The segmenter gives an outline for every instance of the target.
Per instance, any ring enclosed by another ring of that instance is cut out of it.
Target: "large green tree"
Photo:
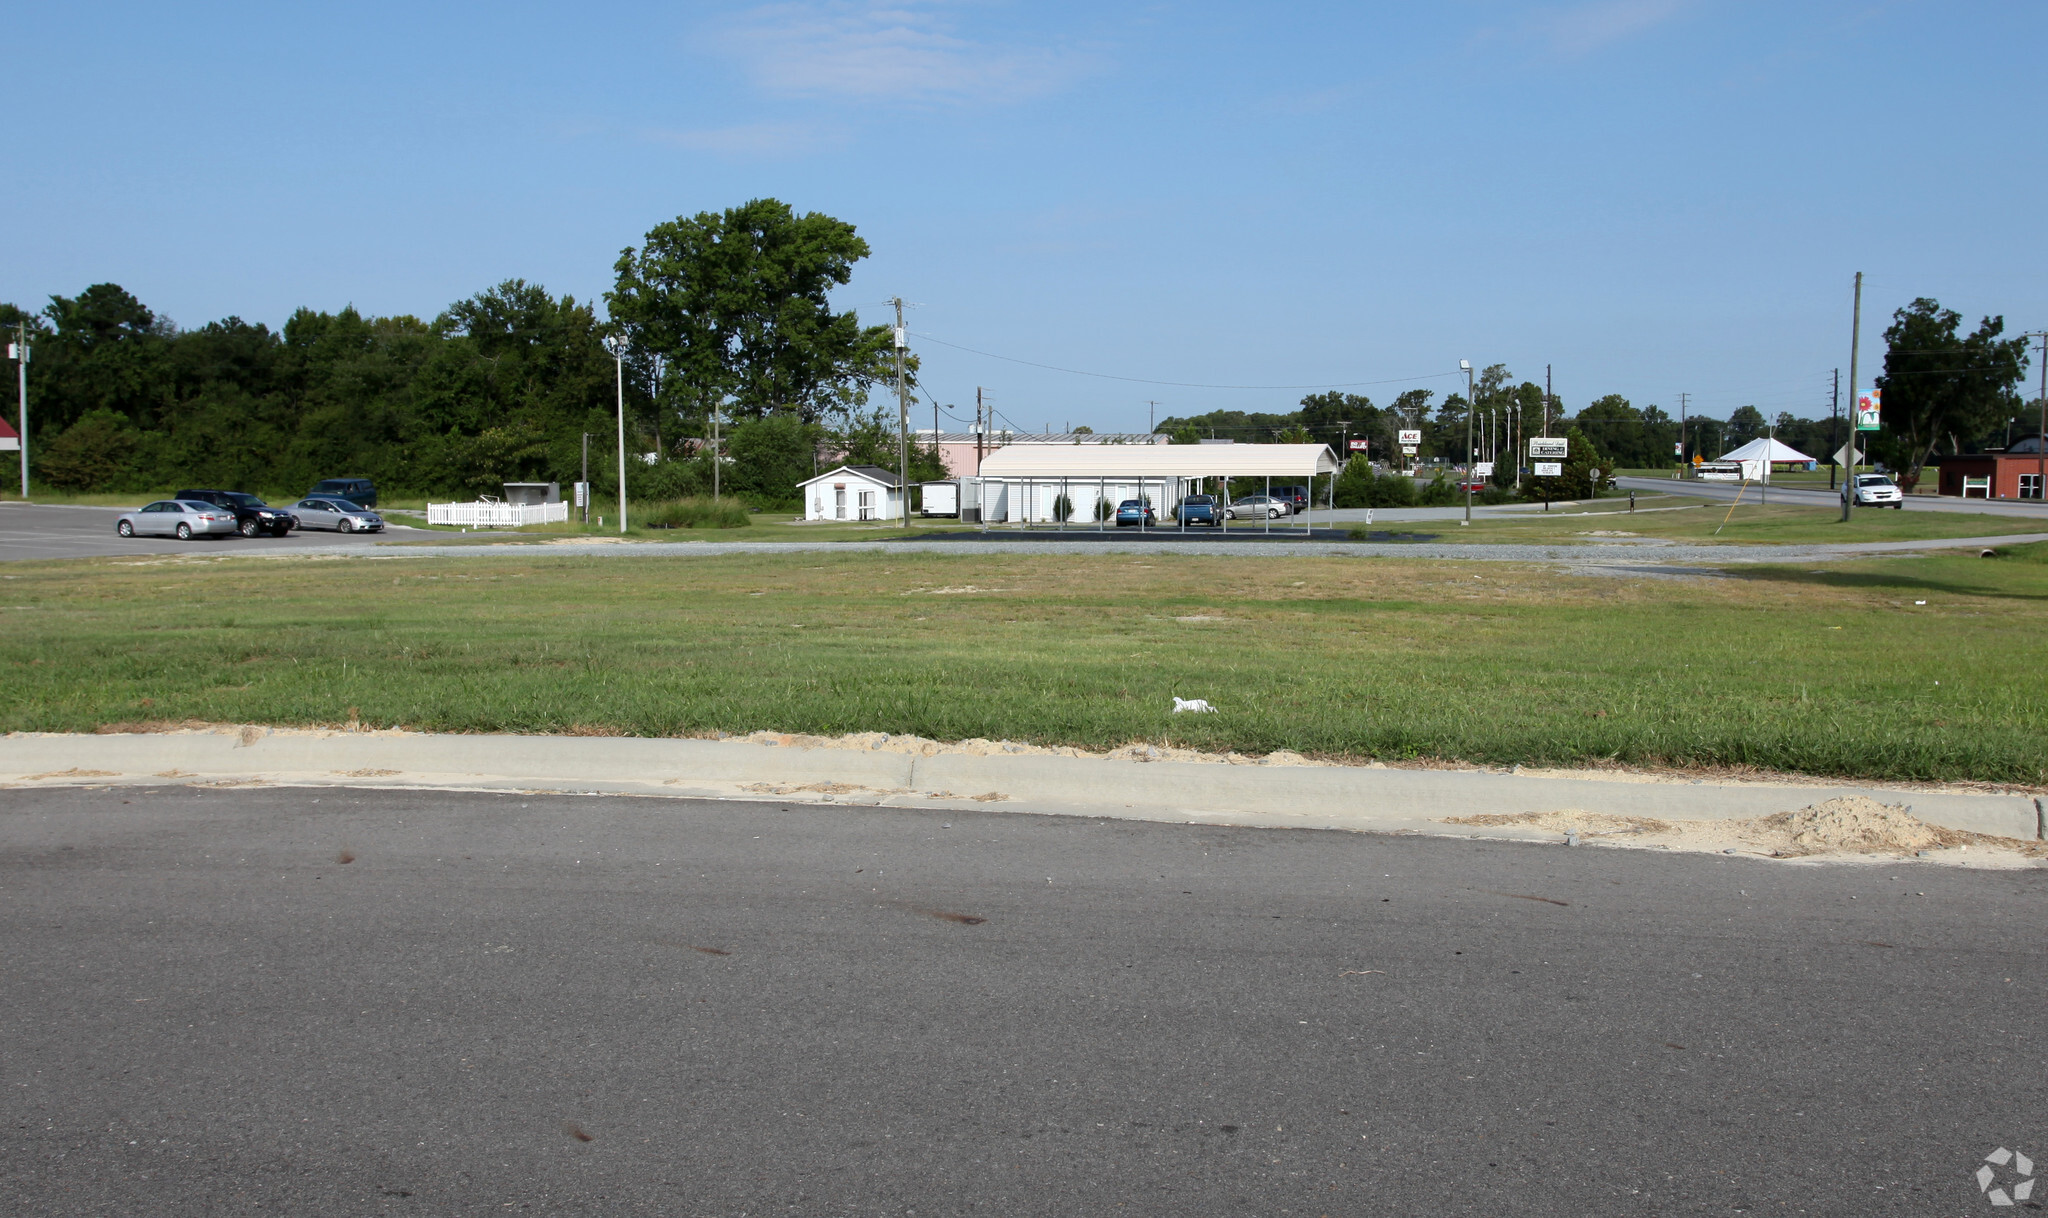
[[[716,407],[749,418],[787,411],[809,424],[857,414],[872,386],[894,374],[890,327],[861,325],[854,311],[834,311],[828,294],[850,281],[852,267],[870,251],[851,224],[815,212],[800,216],[780,200],[759,199],[725,211],[678,218],[649,230],[640,249],[626,248],[615,264],[616,284],[606,298],[612,320],[630,337],[637,357],[660,356],[664,364],[662,393],[694,416]]]
[[[2003,317],[1985,317],[1968,336],[1960,334],[1962,316],[1929,298],[1920,298],[1895,312],[1893,323],[1885,332],[1887,347],[1884,372],[1875,382],[1882,391],[1882,435],[1874,447],[1899,474],[1901,484],[1911,488],[1938,443],[1946,438],[1960,452],[1962,439],[1990,431],[2019,412],[2019,389],[2029,361],[2024,337],[2003,339]]]

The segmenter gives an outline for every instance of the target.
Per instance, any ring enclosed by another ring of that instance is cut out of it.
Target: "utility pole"
[[[1469,525],[1472,511],[1472,474],[1474,451],[1474,431],[1476,423],[1476,406],[1474,400],[1474,380],[1473,367],[1469,360],[1460,360],[1468,379],[1468,422],[1466,471],[1464,477],[1466,495],[1465,510],[1462,524]]]
[[[975,432],[976,454],[975,470],[977,477],[984,455],[984,440],[985,434],[983,394],[982,387],[976,386],[976,417]]]
[[[1855,275],[1852,314],[1852,341],[1848,393],[1852,417],[1855,411],[1860,347],[1860,303],[1863,274],[1859,271]],[[1857,429],[1851,424],[1849,450],[1852,462],[1844,476],[1845,480],[1842,490],[1842,523],[1851,519],[1855,494],[1855,467],[1853,462]]]
[[[27,366],[31,353],[26,334],[25,319],[18,322],[17,341],[10,353],[17,360],[18,380],[19,431],[21,486],[22,497],[25,503],[29,496],[29,443]]]
[[[2048,330],[2040,334],[2042,341],[2042,388],[2040,402],[2040,430],[2037,436],[2037,451],[2040,455],[2037,478],[2038,494],[2048,503]],[[23,400],[24,422],[22,437],[25,470],[27,438],[25,422],[26,395],[24,378]],[[26,495],[26,477],[24,473],[24,498]]]
[[[590,433],[584,432],[582,436],[582,456],[581,469],[582,493],[580,497],[582,501],[582,523],[587,525],[589,517],[589,502],[588,443]]]
[[[1831,406],[1831,424],[1830,433],[1831,437],[1838,432],[1840,397],[1840,368],[1833,369],[1833,384]],[[1830,492],[1836,491],[1836,477],[1837,467],[1843,463],[1838,459],[1830,462]],[[1849,449],[1853,451],[1853,443]]]
[[[623,535],[627,528],[626,461],[623,406],[623,358],[629,348],[626,338],[622,334],[606,338],[605,343],[615,358],[617,369],[618,484],[619,520],[619,531]]]
[[[1153,433],[1156,428],[1156,408],[1160,403],[1154,401],[1148,400],[1148,435]]]
[[[1546,375],[1542,425],[1544,438],[1548,438],[1548,415],[1552,400],[1551,383],[1551,365],[1546,364]]]
[[[1677,459],[1676,464],[1677,468],[1674,477],[1679,479],[1683,478],[1686,462],[1686,435],[1689,394],[1682,391],[1680,395],[1681,409],[1681,423],[1676,454]]]
[[[896,320],[894,336],[897,388],[899,399],[899,475],[902,510],[902,528],[909,529],[908,442],[908,402],[905,372],[905,357],[906,337],[903,322],[903,302],[899,296],[893,299]]]

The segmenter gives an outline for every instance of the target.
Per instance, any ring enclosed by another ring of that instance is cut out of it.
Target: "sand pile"
[[[1828,800],[1801,810],[1754,820],[1755,829],[1773,838],[1784,837],[1780,851],[1787,854],[1844,853],[1908,853],[1960,844],[1972,836],[1930,825],[1913,816],[1904,805],[1886,805],[1868,797],[1852,796]]]
[[[1051,747],[976,738],[955,742],[943,742],[921,737],[874,732],[827,736],[759,731],[735,739],[750,743],[787,747],[851,749],[913,754],[928,757],[944,754],[982,756],[1056,756],[1149,762],[1164,761],[1216,764],[1282,766],[1319,766],[1327,764],[1288,750],[1279,750],[1261,757],[1237,753],[1219,754],[1152,744],[1132,744],[1102,753],[1066,746]]]
[[[2048,858],[2048,843],[1989,836],[1931,825],[1914,816],[1906,805],[1888,805],[1864,796],[1838,797],[1791,812],[1752,818],[1720,820],[1673,820],[1594,813],[1577,809],[1441,818],[1447,823],[1542,830],[1571,836],[1584,844],[1606,844],[1755,855],[1776,858],[1905,856],[1966,851],[1995,852],[2006,858]]]

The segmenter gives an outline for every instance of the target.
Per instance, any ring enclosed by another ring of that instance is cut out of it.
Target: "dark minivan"
[[[249,493],[203,489],[185,489],[175,495],[178,500],[206,502],[235,513],[238,532],[245,537],[254,537],[265,532],[282,537],[299,524],[296,517],[286,510],[269,506],[260,498]]]
[[[367,479],[329,479],[320,481],[303,498],[324,497],[345,499],[363,507],[376,507],[377,493],[373,482]]]

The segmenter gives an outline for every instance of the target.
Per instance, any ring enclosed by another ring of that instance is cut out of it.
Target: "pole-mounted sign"
[[[1419,429],[1403,429],[1398,432],[1398,441],[1403,447],[1419,446],[1423,436]]]
[[[1558,462],[1533,462],[1534,477],[1562,477],[1562,463]]]
[[[1856,411],[1856,431],[1874,431],[1881,430],[1880,418],[1881,408],[1881,390],[1874,387],[1859,394],[1857,398]]]
[[[1540,459],[1561,460],[1568,458],[1568,439],[1556,437],[1535,437],[1528,440],[1528,453],[1532,461]]]
[[[1348,449],[1354,452],[1365,451],[1369,451],[1370,443],[1369,439],[1352,439],[1348,441]]]

